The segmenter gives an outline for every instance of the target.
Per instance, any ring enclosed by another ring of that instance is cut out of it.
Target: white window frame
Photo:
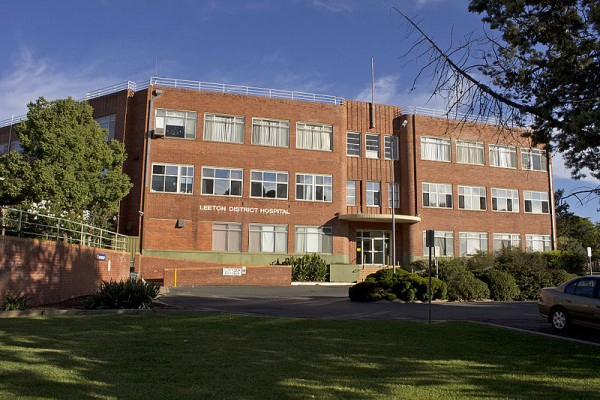
[[[296,201],[332,202],[333,192],[333,179],[332,175],[328,175],[304,173],[296,173]],[[329,194],[329,199],[327,199],[327,194]]]
[[[469,186],[464,186],[458,185],[458,195],[459,197],[458,208],[462,210],[483,211],[487,211],[487,200],[486,189],[485,187]]]
[[[250,175],[250,197],[255,198],[286,200],[288,200],[289,182],[288,172],[276,171],[251,170]],[[274,196],[268,196],[264,194],[270,193],[271,189],[265,193],[265,186],[270,187],[274,186]],[[255,190],[260,184],[261,194],[258,196],[254,194]],[[280,195],[280,190],[282,190],[285,185],[285,196]]]
[[[399,190],[399,186],[398,183],[389,182],[388,185],[388,204],[389,208],[392,208],[392,202],[393,204],[393,208],[396,209],[400,208]],[[394,198],[392,200],[392,193],[394,194]]]
[[[349,206],[356,206],[357,204],[357,193],[358,181],[356,180],[347,180],[346,185],[346,205]]]
[[[96,121],[102,129],[106,129],[108,130],[107,141],[113,140],[115,136],[116,114],[111,114],[113,115],[104,116],[96,119]]]
[[[163,163],[152,163],[151,190],[152,193],[188,194],[193,194],[194,178],[194,165],[182,165]],[[165,190],[167,185],[167,180],[175,178],[176,191],[169,191]],[[163,190],[155,189],[155,181],[157,185],[160,177],[162,177],[162,186]],[[156,168],[161,168],[165,169],[163,173],[156,172]]]
[[[209,113],[204,113],[204,131],[203,138],[205,141],[244,144],[245,128],[245,116]],[[217,132],[218,127],[222,132]]]
[[[526,234],[526,251],[530,252],[534,252],[538,251],[543,252],[551,250],[551,242],[550,235],[538,234]]]
[[[459,232],[459,240],[460,256],[470,256],[475,255],[479,252],[488,252],[488,237],[487,233],[483,232]]]
[[[398,138],[394,136],[388,135],[384,135],[384,159],[389,160],[398,160],[398,156],[399,152],[398,147]]]
[[[362,142],[361,137],[361,133],[355,132],[347,132],[346,144],[347,152],[347,156],[353,156],[360,157],[362,153],[361,148]]]
[[[212,251],[231,252],[241,252],[242,236],[242,223],[226,222],[218,222],[214,221],[212,225]],[[224,233],[224,248],[216,248],[216,243],[221,241],[216,241],[216,235],[219,235]]]
[[[531,148],[521,148],[522,168],[523,170],[540,171],[547,171],[547,162],[546,151],[541,149]]]
[[[453,209],[453,201],[452,184],[422,182],[422,197],[423,207],[428,208],[440,208]]]
[[[366,186],[366,191],[367,207],[381,207],[381,182],[377,181],[367,181]]]
[[[331,125],[318,123],[296,122],[296,148],[301,149],[324,151],[332,151],[333,145],[333,126]]]
[[[279,253],[286,254],[288,246],[288,225],[260,224],[249,224],[249,244],[248,251],[258,253]],[[258,249],[254,247],[258,245]]]
[[[332,227],[295,226],[295,235],[294,239],[295,253],[303,254],[306,253],[310,253],[333,254],[333,242]]]
[[[462,140],[456,140],[456,162],[461,164],[480,165],[485,165],[485,151],[483,142],[468,141]]]
[[[516,147],[514,146],[507,145],[489,144],[489,154],[490,166],[495,167],[502,168],[517,169],[517,164]]]
[[[451,231],[439,231],[435,230],[434,233],[434,247],[438,247],[440,249],[440,253],[442,253],[437,256],[444,257],[450,257],[454,256],[454,233]],[[429,253],[429,249],[426,245],[426,231],[423,231],[423,255],[428,257]],[[432,251],[433,254],[433,248]]]
[[[451,162],[451,143],[450,139],[434,137],[423,136],[421,139],[421,160],[437,161],[442,162]]]
[[[155,114],[155,122],[154,133],[168,138],[191,139],[196,139],[197,113],[198,112],[192,111],[165,109],[156,109]],[[183,127],[183,136],[174,135],[169,132],[169,126],[179,127]],[[170,118],[173,123],[176,119],[179,123],[177,124],[172,123],[168,124]]]
[[[549,200],[549,196],[547,192],[533,191],[524,190],[523,193],[525,213],[536,214],[549,214],[549,209],[550,205]]]
[[[491,188],[492,196],[492,211],[496,212],[500,212],[519,213],[520,209],[519,204],[519,194],[517,189],[513,189]],[[508,200],[510,200],[510,208],[509,204]]]
[[[202,186],[201,191],[202,195],[213,196],[236,197],[242,197],[243,193],[243,169],[237,168],[202,166]],[[234,186],[238,187],[237,183],[239,183],[239,194],[220,194],[216,194],[217,185],[222,183],[227,181],[227,186],[230,192],[231,193]],[[205,184],[205,182],[212,181],[212,191],[204,190],[209,188]],[[228,177],[224,175],[229,175]]]
[[[514,233],[493,233],[493,247],[495,252],[500,251],[506,248],[521,249],[521,235]]]
[[[380,158],[380,134],[365,134],[365,146],[366,150],[365,154],[367,158],[371,158],[376,159]]]
[[[287,148],[289,147],[290,133],[290,122],[285,120],[281,120],[261,118],[252,118],[252,132],[251,143],[254,145],[258,145],[274,147],[282,147]]]

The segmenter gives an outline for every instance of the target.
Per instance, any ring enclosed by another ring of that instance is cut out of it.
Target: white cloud
[[[565,165],[564,160],[561,153],[554,153],[552,160],[552,166],[553,176],[556,178],[571,179],[571,172]],[[587,183],[595,185],[600,185],[600,180],[594,178],[590,176],[589,171],[584,171],[586,177],[578,181],[582,183]]]
[[[375,103],[403,106],[428,108],[439,110],[444,110],[444,100],[439,97],[432,97],[430,91],[424,91],[404,89],[401,88],[401,81],[402,77],[398,75],[387,75],[380,78],[375,81]],[[369,86],[361,91],[355,98],[356,100],[370,102],[371,100],[371,87]]]
[[[337,13],[351,13],[354,9],[356,5],[356,0],[311,0],[312,4],[316,7],[320,8],[324,8],[329,11]]]

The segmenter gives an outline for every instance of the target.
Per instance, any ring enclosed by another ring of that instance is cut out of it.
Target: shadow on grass
[[[597,398],[600,390],[597,368],[600,363],[600,349],[466,323],[447,323],[429,326],[416,323],[381,321],[318,321],[260,318],[235,315],[155,314],[140,315],[88,316],[0,320],[0,398],[7,399],[20,397],[74,399],[125,398],[174,399],[268,399],[483,398],[571,399],[576,398]]]

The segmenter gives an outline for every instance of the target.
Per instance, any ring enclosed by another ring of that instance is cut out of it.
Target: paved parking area
[[[246,287],[242,286],[200,287],[181,287],[165,289],[160,301],[185,310],[221,312],[262,316],[319,319],[404,320],[427,322],[429,318],[429,307],[427,303],[407,303],[382,301],[374,303],[360,303],[349,301],[347,285],[295,285],[287,287]],[[451,320],[456,321],[474,321],[546,334],[556,335],[550,325],[538,314],[536,302],[477,302],[467,303],[445,302],[434,302],[431,307],[431,321]],[[556,336],[600,344],[600,332],[586,329],[578,329]]]

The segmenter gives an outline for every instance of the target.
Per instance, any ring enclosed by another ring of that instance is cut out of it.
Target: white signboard
[[[591,247],[587,247],[587,254],[590,259],[592,256],[592,249]]]
[[[228,206],[230,207],[219,205],[200,205],[199,208],[200,211],[209,211],[237,213],[261,214],[272,215],[290,215],[290,211],[286,209],[272,208],[246,207],[240,206]]]
[[[223,276],[241,276],[246,273],[246,267],[243,267],[239,268],[223,268]]]

